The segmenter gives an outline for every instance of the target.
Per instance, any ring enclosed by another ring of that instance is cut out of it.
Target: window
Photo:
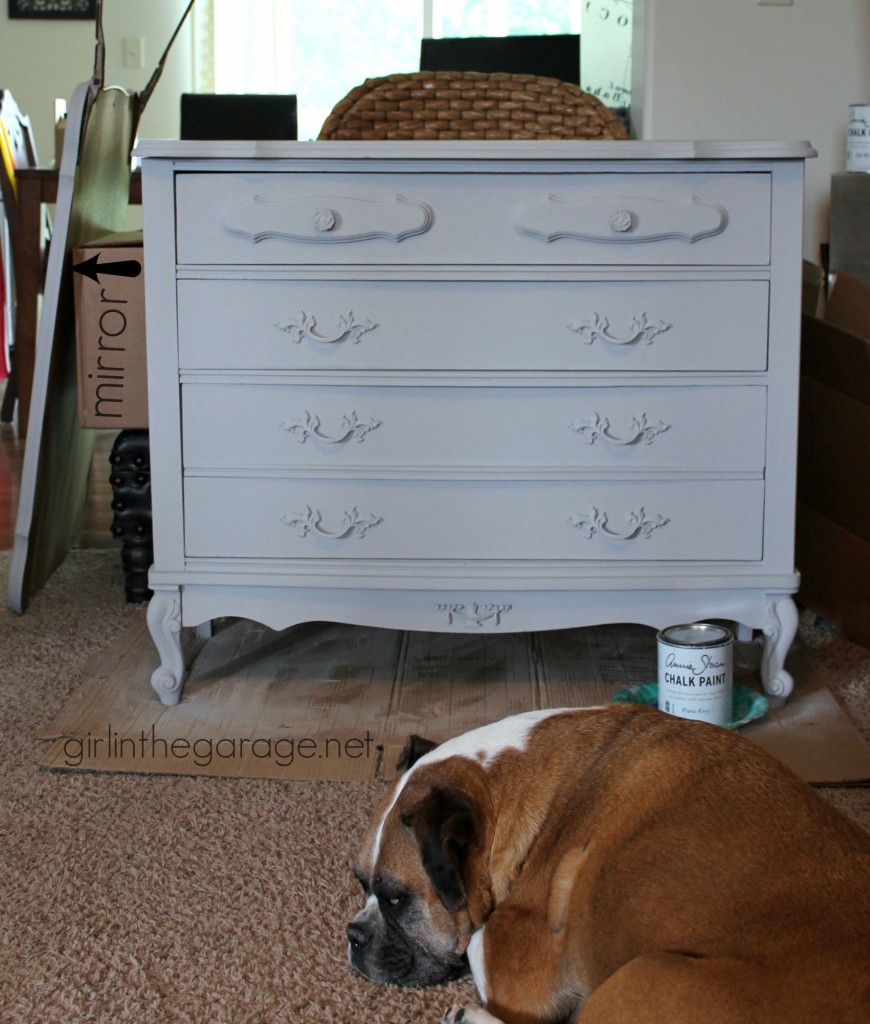
[[[492,36],[571,33],[579,35],[582,4],[576,0],[432,0],[431,29],[427,34],[437,38],[444,37]]]
[[[631,0],[246,0],[212,0],[212,6],[203,4],[204,17],[213,17],[213,66],[205,77],[200,73],[200,90],[232,93],[295,93],[298,98],[299,139],[315,138],[332,107],[353,87],[371,77],[418,70],[422,37],[580,33],[582,16],[604,26],[603,8],[627,8],[630,20]],[[620,61],[620,74],[624,71],[625,60]],[[607,28],[616,25],[616,16]]]
[[[417,69],[423,26],[422,5],[409,0],[249,0],[241,5],[237,0],[214,0],[215,91],[231,93],[256,92],[297,94],[299,139],[315,138],[325,118],[338,100],[368,77]]]

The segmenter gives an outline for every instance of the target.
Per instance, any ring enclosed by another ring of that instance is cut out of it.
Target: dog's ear
[[[396,766],[397,770],[401,773],[413,766],[421,757],[438,746],[436,742],[425,739],[413,733],[409,738],[401,754]]]
[[[451,914],[466,904],[466,891],[463,882],[463,865],[477,835],[477,830],[473,808],[469,800],[458,791],[434,787],[416,809],[402,816],[403,824],[414,832],[420,849],[422,864],[441,902]]]

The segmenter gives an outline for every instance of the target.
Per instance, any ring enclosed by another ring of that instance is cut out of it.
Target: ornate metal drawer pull
[[[653,423],[648,422],[646,412],[632,419],[626,437],[620,437],[611,433],[609,420],[596,412],[590,421],[575,421],[569,424],[569,428],[579,434],[587,444],[592,445],[599,438],[613,446],[627,446],[642,442],[649,446],[657,435],[670,429],[671,425],[660,421]]]
[[[330,345],[348,341],[357,345],[363,335],[380,325],[368,319],[357,320],[352,311],[340,316],[338,320],[338,332],[333,338],[317,332],[317,321],[314,315],[302,311],[299,318],[276,323],[275,326],[289,335],[292,342],[298,344],[307,339],[321,345]]]
[[[381,425],[381,421],[371,418],[360,419],[355,411],[343,416],[339,433],[334,435],[327,434],[322,431],[320,418],[305,410],[305,420],[288,420],[281,423],[280,427],[292,434],[300,444],[305,443],[310,436],[325,444],[340,444],[353,439],[359,443],[363,441],[368,433]]]
[[[343,526],[337,531],[331,531],[324,529],[321,525],[323,514],[307,505],[305,512],[291,513],[282,517],[281,521],[295,528],[299,537],[306,537],[310,532],[330,540],[339,540],[350,536],[363,537],[368,530],[382,522],[382,518],[369,513],[360,513],[356,507],[343,513]]]
[[[658,515],[651,519],[647,518],[644,508],[642,507],[636,511],[630,512],[627,517],[629,528],[627,532],[621,533],[608,528],[609,516],[593,507],[589,513],[579,513],[570,517],[568,521],[579,529],[584,539],[591,539],[598,532],[611,539],[623,541],[639,538],[648,539],[654,530],[666,525],[670,520],[666,517]]]
[[[609,333],[609,319],[595,312],[591,320],[567,324],[567,328],[578,334],[587,345],[597,341],[618,346],[625,346],[643,343],[649,345],[660,334],[672,328],[673,325],[663,321],[651,322],[645,313],[632,319],[628,337],[620,338]]]

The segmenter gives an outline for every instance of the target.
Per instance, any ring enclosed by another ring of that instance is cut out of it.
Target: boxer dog
[[[806,784],[748,740],[715,726],[681,720],[638,705],[548,710],[519,715],[411,754],[409,767],[386,792],[354,867],[366,895],[366,905],[347,928],[350,964],[372,982],[430,986],[460,976],[470,968],[482,1005],[450,1009],[444,1019],[451,1024],[540,1024],[569,1021],[579,1024],[868,1024],[870,1020],[870,835],[832,808]]]

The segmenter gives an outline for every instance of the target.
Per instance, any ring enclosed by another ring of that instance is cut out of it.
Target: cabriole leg
[[[768,623],[763,630],[765,636],[764,649],[761,665],[761,674],[765,692],[772,696],[785,698],[791,694],[793,687],[793,678],[784,668],[784,661],[796,634],[798,625],[798,611],[792,598],[783,598],[769,604]]]
[[[162,704],[173,705],[179,703],[186,670],[181,647],[181,609],[180,592],[178,588],[164,589],[155,590],[148,606],[147,621],[150,633],[161,659],[161,664],[153,673],[151,679],[152,685]]]

